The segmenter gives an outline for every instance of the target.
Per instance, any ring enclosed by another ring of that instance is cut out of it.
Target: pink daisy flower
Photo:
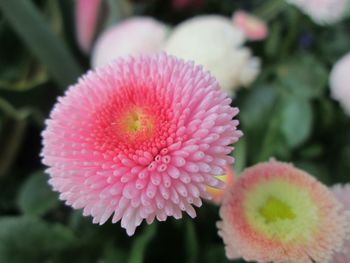
[[[336,197],[343,205],[343,210],[350,214],[350,184],[343,185],[337,184],[338,185],[334,185],[331,189],[333,193]],[[348,237],[348,239],[345,243],[343,251],[337,252],[332,259],[332,263],[346,263],[350,262],[350,237]],[[348,220],[350,223],[350,217],[349,215]]]
[[[75,0],[76,8],[75,6],[76,25],[77,37],[78,43],[81,49],[85,52],[89,52],[95,33],[96,28],[97,26],[98,16],[100,9],[101,4],[101,0]]]
[[[288,262],[308,263],[317,262],[330,262],[333,253],[340,250],[348,230],[348,222],[346,222],[346,216],[341,209],[341,205],[330,191],[313,177],[289,164],[273,161],[259,164],[245,170],[235,183],[231,191],[224,200],[220,213],[222,221],[218,222],[219,234],[223,239],[226,246],[226,253],[229,259],[241,257],[248,261],[283,263]]]
[[[209,186],[207,186],[207,190],[211,197],[210,201],[217,205],[221,204],[225,194],[232,188],[234,180],[235,175],[231,165],[227,165],[225,170],[225,174],[217,176],[215,176],[216,178],[225,183],[225,187],[221,189],[216,188]]]
[[[235,26],[241,30],[247,38],[248,39],[254,41],[263,40],[267,37],[268,33],[268,29],[266,23],[258,18],[243,11],[237,11],[233,14],[233,18],[232,18],[234,26]]]
[[[231,99],[221,91],[217,81],[200,67],[165,54],[116,60],[107,66],[91,71],[81,78],[77,84],[70,87],[64,96],[60,98],[52,111],[43,134],[43,163],[49,167],[47,171],[51,177],[49,181],[55,191],[60,192],[60,198],[77,210],[83,207],[83,215],[92,215],[94,223],[103,224],[111,215],[113,224],[121,219],[121,225],[131,236],[144,219],[150,224],[156,218],[163,222],[169,215],[179,219],[184,211],[192,217],[197,216],[193,206],[201,207],[201,198],[209,198],[206,186],[220,187],[224,185],[213,176],[223,174],[226,165],[233,163],[233,158],[227,155],[234,149],[230,145],[238,140],[242,133],[237,130],[238,121],[233,119],[239,109],[230,107]]]

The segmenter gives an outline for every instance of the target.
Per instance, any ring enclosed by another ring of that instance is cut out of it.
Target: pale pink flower
[[[334,193],[336,197],[343,205],[343,210],[348,212],[346,213],[350,214],[350,184],[343,185],[337,184],[338,185],[334,185],[331,189],[333,193]],[[346,263],[350,262],[350,239],[349,236],[345,244],[343,251],[336,253],[332,260],[332,263]],[[349,223],[350,221],[350,217],[348,217]]]
[[[311,17],[313,21],[320,25],[327,24],[332,24],[337,22],[342,19],[345,13],[348,2],[347,0],[287,0],[287,2],[296,6],[303,12]]]
[[[331,72],[330,77],[330,83],[331,95],[334,99],[339,101],[340,104],[348,115],[350,115],[350,53],[348,53],[337,62],[334,66]]]
[[[76,30],[77,37],[78,43],[81,49],[86,53],[90,51],[90,50],[97,26],[98,16],[100,9],[101,4],[101,0],[76,0],[75,3],[76,7],[75,8]]]
[[[169,216],[180,219],[184,210],[192,217],[197,216],[193,206],[201,207],[201,198],[209,198],[206,186],[223,187],[223,183],[214,176],[223,174],[225,167],[233,162],[233,158],[228,155],[233,149],[230,145],[238,140],[242,133],[237,130],[238,121],[233,119],[239,109],[230,107],[231,100],[221,91],[217,81],[200,67],[165,54],[134,58],[119,59],[82,77],[77,84],[70,87],[64,96],[59,99],[46,123],[47,126],[43,133],[43,163],[49,167],[47,171],[51,177],[49,181],[55,191],[60,192],[60,198],[76,209],[84,208],[83,215],[92,215],[94,223],[104,224],[111,215],[113,224],[121,219],[121,226],[127,230],[128,235],[132,235],[137,227],[145,219],[149,224],[156,218],[163,222]]]
[[[266,23],[257,17],[256,17],[245,12],[240,10],[241,11],[236,11],[233,15],[233,24],[242,31],[245,35],[247,39],[254,41],[263,40],[267,37],[268,33],[268,29]]]
[[[164,24],[150,17],[133,17],[111,27],[101,34],[97,40],[92,55],[92,66],[95,68],[107,64],[111,61],[119,57],[125,57],[129,55],[151,54],[160,52],[161,51],[167,36],[168,29]]]
[[[322,262],[330,262],[334,252],[340,251],[348,234],[349,223],[340,203],[328,188],[320,183],[313,177],[289,164],[271,160],[270,162],[258,164],[245,170],[241,176],[236,180],[231,190],[225,198],[220,211],[222,221],[218,222],[219,234],[224,240],[227,257],[232,259],[242,257],[246,260],[263,263],[270,262],[278,263],[293,262],[303,263]]]
[[[234,182],[234,178],[235,176],[234,171],[231,165],[227,165],[225,171],[226,172],[222,175],[214,176],[218,179],[225,183],[225,187],[220,189],[211,187],[209,186],[208,185],[207,190],[211,197],[210,201],[216,205],[220,205],[225,195],[232,187]]]

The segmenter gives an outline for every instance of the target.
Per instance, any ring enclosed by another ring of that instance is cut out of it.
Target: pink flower
[[[203,0],[172,0],[172,5],[174,9],[181,10],[185,9],[192,8],[198,9],[202,7],[204,3]]]
[[[149,54],[161,52],[167,35],[167,27],[162,23],[150,17],[133,17],[119,23],[103,32],[97,41],[92,54],[92,66],[95,68],[107,64],[111,61],[119,57],[131,55]]]
[[[334,194],[339,201],[343,204],[343,210],[350,214],[350,184],[343,185],[337,184],[338,185],[334,185],[331,189]],[[332,260],[332,263],[345,263],[350,262],[350,239],[348,236],[348,239],[345,244],[344,249],[343,251],[336,253]],[[350,216],[349,219],[347,220],[350,220]]]
[[[234,26],[238,27],[245,35],[248,39],[254,41],[263,40],[267,37],[268,33],[268,29],[266,23],[258,18],[243,11],[236,11],[233,16],[233,22]]]
[[[156,218],[163,222],[169,216],[180,219],[184,210],[192,217],[197,216],[193,206],[201,207],[201,198],[209,198],[207,186],[220,187],[224,185],[213,176],[223,174],[226,165],[233,163],[233,158],[227,155],[234,149],[230,145],[238,140],[242,133],[237,130],[238,121],[231,119],[238,113],[238,109],[230,107],[231,100],[221,91],[217,81],[200,67],[165,54],[134,58],[120,59],[83,76],[76,85],[70,87],[64,96],[60,98],[52,111],[43,134],[43,163],[49,167],[47,171],[51,177],[49,181],[55,191],[60,192],[60,198],[76,209],[84,208],[83,215],[92,215],[94,223],[103,224],[111,215],[113,224],[121,219],[121,225],[131,236],[144,219],[150,224]]]
[[[76,25],[77,37],[78,43],[81,49],[85,52],[89,52],[94,37],[98,19],[99,9],[100,11],[101,0],[76,0],[75,14],[76,18]]]
[[[334,99],[339,101],[345,112],[350,116],[350,53],[348,53],[335,64],[331,72],[330,77],[330,84],[331,94]]]
[[[221,189],[215,188],[209,186],[208,185],[207,190],[211,197],[210,201],[217,205],[220,205],[226,193],[232,188],[234,180],[235,175],[231,165],[227,165],[225,171],[224,175],[214,176],[218,179],[225,183],[225,187]]]
[[[296,6],[301,9],[301,11],[310,16],[314,22],[321,25],[328,24],[333,24],[337,22],[343,18],[348,2],[347,0],[287,0],[287,2]]]
[[[242,257],[247,261],[280,263],[287,262],[309,263],[314,262],[330,262],[333,253],[340,250],[347,235],[349,226],[346,215],[341,209],[341,205],[330,191],[313,177],[289,164],[273,161],[259,164],[245,170],[241,176],[237,179],[230,192],[225,198],[220,211],[222,221],[218,223],[219,234],[224,240],[227,257],[232,258]]]

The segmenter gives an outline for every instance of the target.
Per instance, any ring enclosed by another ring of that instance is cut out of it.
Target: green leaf
[[[225,254],[224,246],[222,245],[213,244],[208,247],[208,248],[204,250],[205,255],[204,260],[205,258],[205,263],[214,263],[212,262],[219,263],[229,263],[233,261],[228,260]]]
[[[235,157],[235,161],[233,165],[235,172],[239,174],[246,166],[247,152],[247,146],[246,139],[247,138],[243,137],[234,145],[235,149],[233,155]]]
[[[28,46],[35,55],[47,68],[49,72],[57,83],[63,88],[75,82],[78,76],[81,75],[81,70],[61,39],[56,36],[50,29],[40,13],[36,9],[32,2],[33,1],[21,0],[0,0],[0,9],[7,20],[15,31]]]
[[[325,90],[327,84],[328,78],[328,73],[326,69],[321,62],[317,60],[311,55],[302,54],[297,57],[289,59],[289,62],[282,65],[277,68],[277,72],[279,80],[281,86],[287,88],[289,91],[297,96],[308,99],[322,96]]]
[[[48,176],[42,172],[38,172],[31,175],[24,183],[19,193],[18,200],[18,205],[21,211],[26,214],[39,216],[44,214],[53,209],[57,208],[59,204],[58,194],[52,191],[51,187],[48,184]]]
[[[199,247],[197,238],[194,225],[192,220],[186,220],[186,225],[185,240],[185,244],[187,252],[186,261],[188,263],[194,263],[198,262],[198,259]]]
[[[126,262],[127,260],[127,256],[126,252],[116,245],[113,244],[113,243],[109,243],[105,246],[103,255],[101,259],[101,260],[98,261],[98,263],[111,263]]]
[[[28,58],[24,63],[16,64],[15,69],[17,70],[10,70],[0,73],[0,89],[4,89],[14,91],[22,91],[30,89],[43,83],[48,80],[47,72],[33,61]],[[5,74],[9,72],[11,74]]]
[[[292,148],[296,147],[305,142],[311,133],[313,116],[312,108],[309,101],[305,99],[299,98],[295,96],[286,96],[283,101],[281,110],[282,118],[282,122],[281,127],[284,135],[285,135],[287,143]]]
[[[156,224],[154,223],[150,225],[145,227],[144,231],[139,235],[137,237],[133,243],[128,260],[128,263],[142,263],[147,245],[148,245],[155,235],[156,233]]]
[[[57,224],[47,224],[43,221],[37,218],[25,217],[2,217],[0,220],[0,262],[22,263],[23,262],[48,262],[48,260],[53,261],[57,254],[66,248],[71,246],[75,242],[75,238],[73,234],[69,229]]]

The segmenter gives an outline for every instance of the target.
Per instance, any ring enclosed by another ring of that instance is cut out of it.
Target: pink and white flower
[[[293,262],[303,263],[322,262],[330,262],[335,252],[341,251],[345,239],[348,235],[349,225],[347,216],[342,209],[342,206],[330,190],[304,171],[298,169],[289,164],[272,160],[266,163],[261,163],[247,169],[243,173],[235,182],[229,193],[225,198],[220,211],[222,221],[218,222],[219,234],[224,240],[227,257],[231,259],[242,257],[246,260],[263,263],[270,262],[276,263]]]
[[[224,174],[226,166],[234,161],[229,155],[233,148],[231,144],[237,141],[242,134],[237,128],[239,122],[233,119],[239,109],[230,107],[231,101],[221,90],[216,80],[200,67],[165,54],[116,60],[108,65],[89,72],[81,78],[77,84],[70,87],[63,97],[59,98],[46,123],[47,127],[43,132],[43,163],[48,166],[47,172],[50,176],[49,182],[60,194],[60,198],[75,209],[83,209],[84,216],[91,215],[94,223],[104,224],[111,216],[114,223],[121,220],[121,225],[131,236],[144,219],[151,224],[156,217],[160,222],[170,216],[180,219],[183,210],[192,217],[197,216],[193,206],[201,207],[201,198],[210,198],[206,186],[223,187],[223,183],[214,176]]]

